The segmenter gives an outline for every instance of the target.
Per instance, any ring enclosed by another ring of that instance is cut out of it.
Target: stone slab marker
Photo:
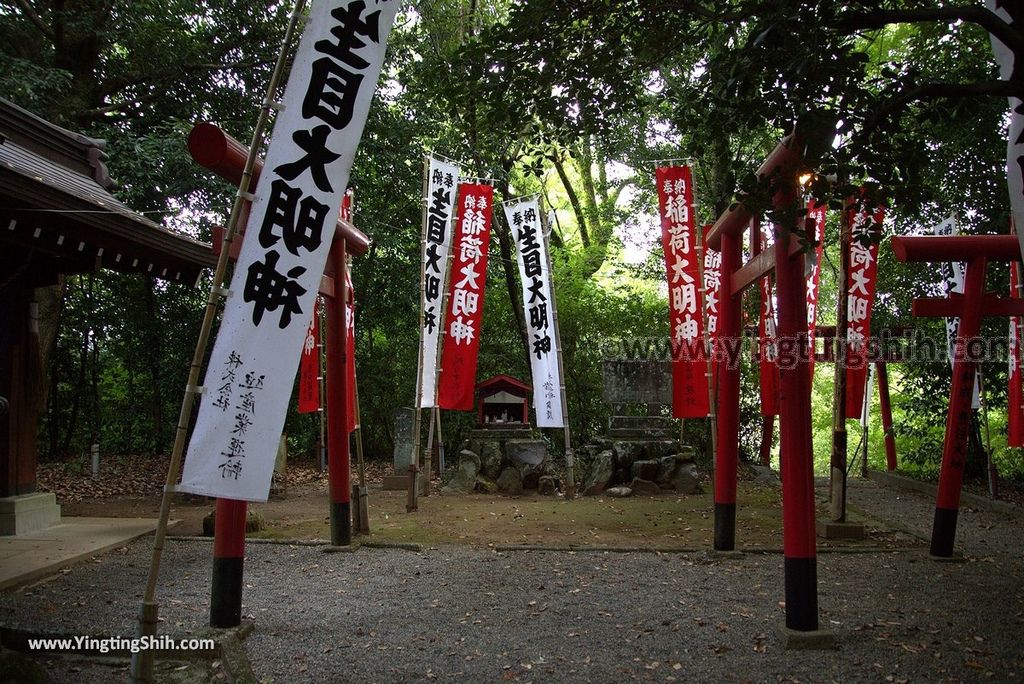
[[[383,485],[384,490],[405,490],[408,486],[408,468],[413,456],[413,433],[415,417],[415,408],[399,408],[394,411],[394,447],[393,458],[394,474],[385,477]]]

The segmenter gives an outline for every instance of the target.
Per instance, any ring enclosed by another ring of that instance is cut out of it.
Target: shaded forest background
[[[988,39],[993,17],[977,7],[879,1],[671,2],[579,0],[425,0],[407,5],[396,22],[381,83],[353,169],[357,225],[374,240],[368,255],[355,261],[357,356],[364,442],[370,458],[391,459],[393,412],[413,400],[416,366],[422,154],[428,148],[463,162],[466,175],[494,178],[502,199],[537,191],[554,210],[553,257],[574,441],[581,443],[603,431],[610,411],[601,400],[601,359],[617,340],[667,338],[668,326],[652,160],[691,157],[701,220],[710,223],[741,189],[759,197],[752,171],[798,119],[838,121],[837,142],[820,167],[839,182],[815,182],[813,192],[831,203],[818,324],[834,324],[839,206],[843,197],[862,182],[890,206],[885,236],[923,231],[955,211],[965,233],[1007,233],[1008,205],[1005,171],[1007,94],[1021,93],[1021,82],[1000,83]],[[233,190],[190,161],[184,141],[194,122],[214,120],[241,141],[249,139],[291,7],[277,2],[236,3],[225,0],[0,0],[0,94],[48,119],[108,142],[109,165],[123,202],[203,241],[226,216]],[[109,454],[160,454],[168,452],[209,282],[189,289],[142,277],[103,272],[65,279],[59,291],[60,334],[49,356],[50,388],[40,450],[50,460],[80,459],[94,442]],[[892,367],[897,443],[903,465],[926,474],[937,471],[950,378],[949,364],[941,361]],[[495,216],[478,379],[502,372],[528,380],[516,270],[508,227]],[[873,327],[913,325],[935,340],[944,340],[943,322],[910,318],[910,299],[935,292],[940,277],[927,265],[897,265],[883,239]],[[1005,447],[1006,363],[984,363],[993,454],[1004,475],[1024,479],[1022,453]],[[819,364],[815,381],[815,453],[826,464],[831,425],[832,365]],[[744,382],[741,443],[748,459],[756,456],[760,433],[755,374],[750,363]],[[317,418],[291,413],[286,424],[292,453],[313,455]],[[474,416],[445,413],[448,442],[469,430]],[[1003,293],[1009,285],[1005,264],[990,268],[988,288]],[[706,447],[706,421],[687,421],[687,439]],[[872,422],[872,462],[883,463],[878,417]],[[1006,320],[988,319],[985,335],[1006,338]],[[1003,33],[1006,43],[1024,55],[1024,35]],[[756,321],[756,295],[745,302]],[[974,449],[978,473],[985,455]]]

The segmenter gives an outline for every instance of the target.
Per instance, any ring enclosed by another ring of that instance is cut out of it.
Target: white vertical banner
[[[419,405],[422,409],[437,406],[437,370],[439,341],[443,316],[446,276],[448,270],[453,228],[453,217],[460,169],[455,164],[430,156],[429,161],[422,261],[423,274],[422,313],[423,328],[421,332],[421,377]]]
[[[522,283],[523,303],[528,337],[537,427],[565,427],[565,413],[562,401],[562,380],[558,360],[558,340],[555,334],[553,289],[548,265],[547,244],[541,228],[539,204],[536,197],[511,200],[503,204],[506,219],[516,241],[518,266]]]
[[[1009,97],[1010,118],[1008,134],[1006,170],[1012,216],[1017,226],[1024,226],[1024,101],[1016,97]],[[1015,63],[1014,53],[1001,41],[990,33],[992,50],[999,67],[1000,79],[1004,81],[1024,79],[1024,64]],[[1008,8],[1012,6],[1018,15],[1022,13],[1017,3],[1006,0],[986,0],[985,4],[987,9],[1011,26],[1017,26]],[[1024,254],[1024,230],[1017,232],[1022,254]]]
[[[235,267],[222,320],[206,371],[205,388],[177,491],[239,500],[266,501],[280,438],[304,339],[334,234],[339,209],[385,55],[387,41],[399,0],[321,0],[314,2],[297,51],[250,212],[247,234]]]
[[[963,262],[947,262],[942,264],[941,271],[943,278],[943,294],[947,297],[953,294],[962,294],[964,290],[965,268]],[[948,357],[952,368],[953,365],[957,333],[959,326],[959,317],[945,318],[947,337]],[[953,214],[935,226],[932,232],[938,236],[952,236],[958,234],[957,217]],[[980,407],[980,391],[979,378],[976,372],[975,376],[972,397],[972,407],[976,409]]]

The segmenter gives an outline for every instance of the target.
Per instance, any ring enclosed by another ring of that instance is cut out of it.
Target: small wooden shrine
[[[478,411],[478,426],[488,428],[529,427],[528,397],[532,387],[508,375],[501,374],[478,383],[476,387]]]

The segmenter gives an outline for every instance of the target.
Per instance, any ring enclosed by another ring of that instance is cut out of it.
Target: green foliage
[[[439,0],[402,11],[392,35],[384,81],[369,118],[350,181],[356,190],[356,224],[373,239],[369,253],[355,261],[357,357],[364,443],[370,458],[390,459],[393,412],[413,401],[417,355],[422,151],[429,148],[461,161],[469,175],[494,178],[501,199],[537,191],[555,211],[552,245],[570,414],[576,444],[603,432],[609,409],[601,399],[601,362],[613,339],[666,337],[668,328],[651,159],[690,157],[695,169],[700,219],[710,222],[742,194],[750,208],[789,226],[799,217],[770,214],[771,188],[752,173],[772,148],[798,121],[820,141],[820,163],[810,189],[832,208],[822,274],[819,325],[835,322],[837,209],[862,182],[889,205],[886,235],[918,232],[956,210],[966,232],[1005,232],[1007,209],[1003,174],[1005,98],[906,96],[922,84],[985,82],[994,72],[986,31],[969,22],[871,23],[881,10],[902,10],[903,2],[711,2]],[[287,18],[288,6],[207,0],[196,3],[82,0],[57,7],[29,0],[0,8],[0,86],[7,97],[55,121],[108,140],[109,163],[123,201],[203,240],[226,215],[232,190],[192,164],[183,145],[188,129],[198,120],[215,120],[240,140],[248,140]],[[106,450],[152,452],[168,450],[204,292],[105,272],[66,281],[62,333],[54,351],[44,449],[55,457],[80,452],[98,438]],[[529,379],[511,234],[496,211],[478,379],[501,373]],[[901,456],[925,469],[936,464],[949,379],[948,365],[940,361],[893,370],[892,385]],[[930,266],[897,264],[883,238],[874,328],[910,325],[942,340],[942,322],[911,319],[910,299],[931,292],[936,275]],[[814,384],[815,453],[820,466],[827,462],[831,425],[832,366],[820,364]],[[743,377],[741,443],[745,457],[756,458],[761,433],[755,369],[748,363]],[[1004,365],[985,365],[997,458],[1023,474],[1024,465],[1003,450]],[[296,451],[311,454],[319,431],[318,418],[291,413],[286,426]],[[455,447],[474,422],[473,414],[445,415],[445,442]],[[704,421],[687,421],[687,438],[702,445],[708,440]],[[988,287],[1005,290],[1005,269],[992,267]],[[984,334],[1005,337],[1004,320],[991,319]],[[880,429],[872,422],[872,458],[878,458]],[[747,298],[749,321],[756,315],[756,296]],[[626,260],[630,250],[641,254],[641,264]]]

